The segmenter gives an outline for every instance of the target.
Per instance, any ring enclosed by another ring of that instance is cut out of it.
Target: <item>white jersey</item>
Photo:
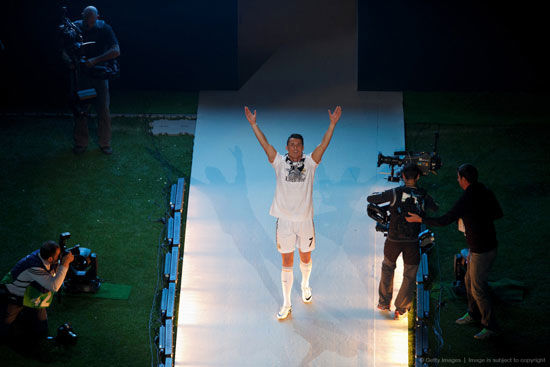
[[[311,154],[302,156],[304,157],[298,162],[293,162],[286,156],[277,153],[272,165],[275,170],[276,176],[276,188],[274,198],[270,210],[270,215],[275,217],[297,222],[309,219],[313,219],[313,198],[312,200],[314,175],[318,164],[312,159]]]

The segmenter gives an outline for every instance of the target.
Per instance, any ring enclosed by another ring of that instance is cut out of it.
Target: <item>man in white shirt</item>
[[[29,336],[29,340],[38,339],[46,337],[48,333],[47,314],[46,310],[52,302],[53,294],[59,290],[63,283],[70,264],[75,258],[70,252],[61,258],[61,250],[59,245],[53,241],[47,241],[42,244],[41,248],[22,258],[0,281],[0,293],[2,294],[4,311],[0,317],[0,340],[8,337],[10,326],[25,307],[34,314],[34,334]]]
[[[287,154],[283,156],[276,151],[274,147],[270,145],[256,122],[256,111],[252,112],[245,105],[245,115],[276,173],[276,190],[269,214],[277,218],[277,248],[282,256],[282,264],[281,279],[284,299],[284,303],[277,315],[278,320],[286,319],[291,312],[291,292],[293,281],[293,260],[295,247],[299,249],[302,278],[301,286],[303,302],[308,303],[312,301],[312,295],[309,280],[312,267],[311,252],[315,247],[315,236],[313,220],[313,202],[312,197],[314,176],[316,168],[321,161],[322,157],[330,142],[336,125],[341,115],[342,110],[340,106],[336,107],[333,114],[329,109],[330,124],[321,142],[310,155],[304,155],[303,137],[298,134],[292,134],[287,140]]]

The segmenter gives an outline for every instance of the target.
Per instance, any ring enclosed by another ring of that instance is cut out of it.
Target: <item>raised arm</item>
[[[256,109],[253,114],[246,105],[245,108],[245,115],[251,126],[255,135],[266,154],[270,163],[273,163],[277,153],[274,147],[268,143],[267,139],[256,123]]]
[[[315,149],[312,153],[312,158],[316,163],[320,163],[321,159],[329,144],[331,140],[335,127],[337,123],[340,118],[342,110],[340,106],[337,106],[334,111],[334,113],[331,112],[329,108],[328,112],[330,120],[329,127],[324,136],[321,142]]]

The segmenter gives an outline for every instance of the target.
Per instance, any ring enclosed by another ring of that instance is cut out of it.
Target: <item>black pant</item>
[[[109,107],[110,103],[109,88],[107,80],[94,79],[83,75],[81,79],[81,88],[94,88],[97,93],[97,97],[95,97],[94,103],[98,117],[98,141],[100,147],[111,147],[111,120]],[[88,123],[88,116],[78,116],[75,118],[73,135],[74,139],[74,145],[80,147],[87,147],[89,142]],[[89,105],[87,111],[89,111]]]
[[[399,291],[394,303],[397,311],[402,314],[408,311],[412,303],[416,286],[416,276],[420,260],[420,252],[418,242],[395,242],[387,239],[384,246],[384,259],[382,264],[381,277],[379,287],[379,305],[384,306],[390,306],[391,301],[393,294],[393,281],[397,258],[402,253],[404,264],[403,280]]]
[[[1,301],[0,310],[0,339],[4,339],[8,338],[10,329],[11,326],[23,310],[26,315],[31,317],[32,322],[32,334],[28,336],[30,340],[37,340],[46,337],[48,334],[48,325],[46,308],[30,308],[6,299]]]

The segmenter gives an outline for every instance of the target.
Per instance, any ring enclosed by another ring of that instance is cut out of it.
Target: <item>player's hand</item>
[[[405,219],[408,222],[415,222],[420,223],[422,222],[422,218],[418,215],[414,213],[408,212],[408,215],[410,216],[406,216]]]
[[[335,125],[339,120],[341,116],[342,110],[343,109],[339,106],[337,106],[334,111],[334,113],[333,114],[329,108],[328,112],[330,120],[330,123]]]
[[[246,105],[245,107],[245,115],[251,126],[256,124],[256,110],[252,113],[248,107]]]

